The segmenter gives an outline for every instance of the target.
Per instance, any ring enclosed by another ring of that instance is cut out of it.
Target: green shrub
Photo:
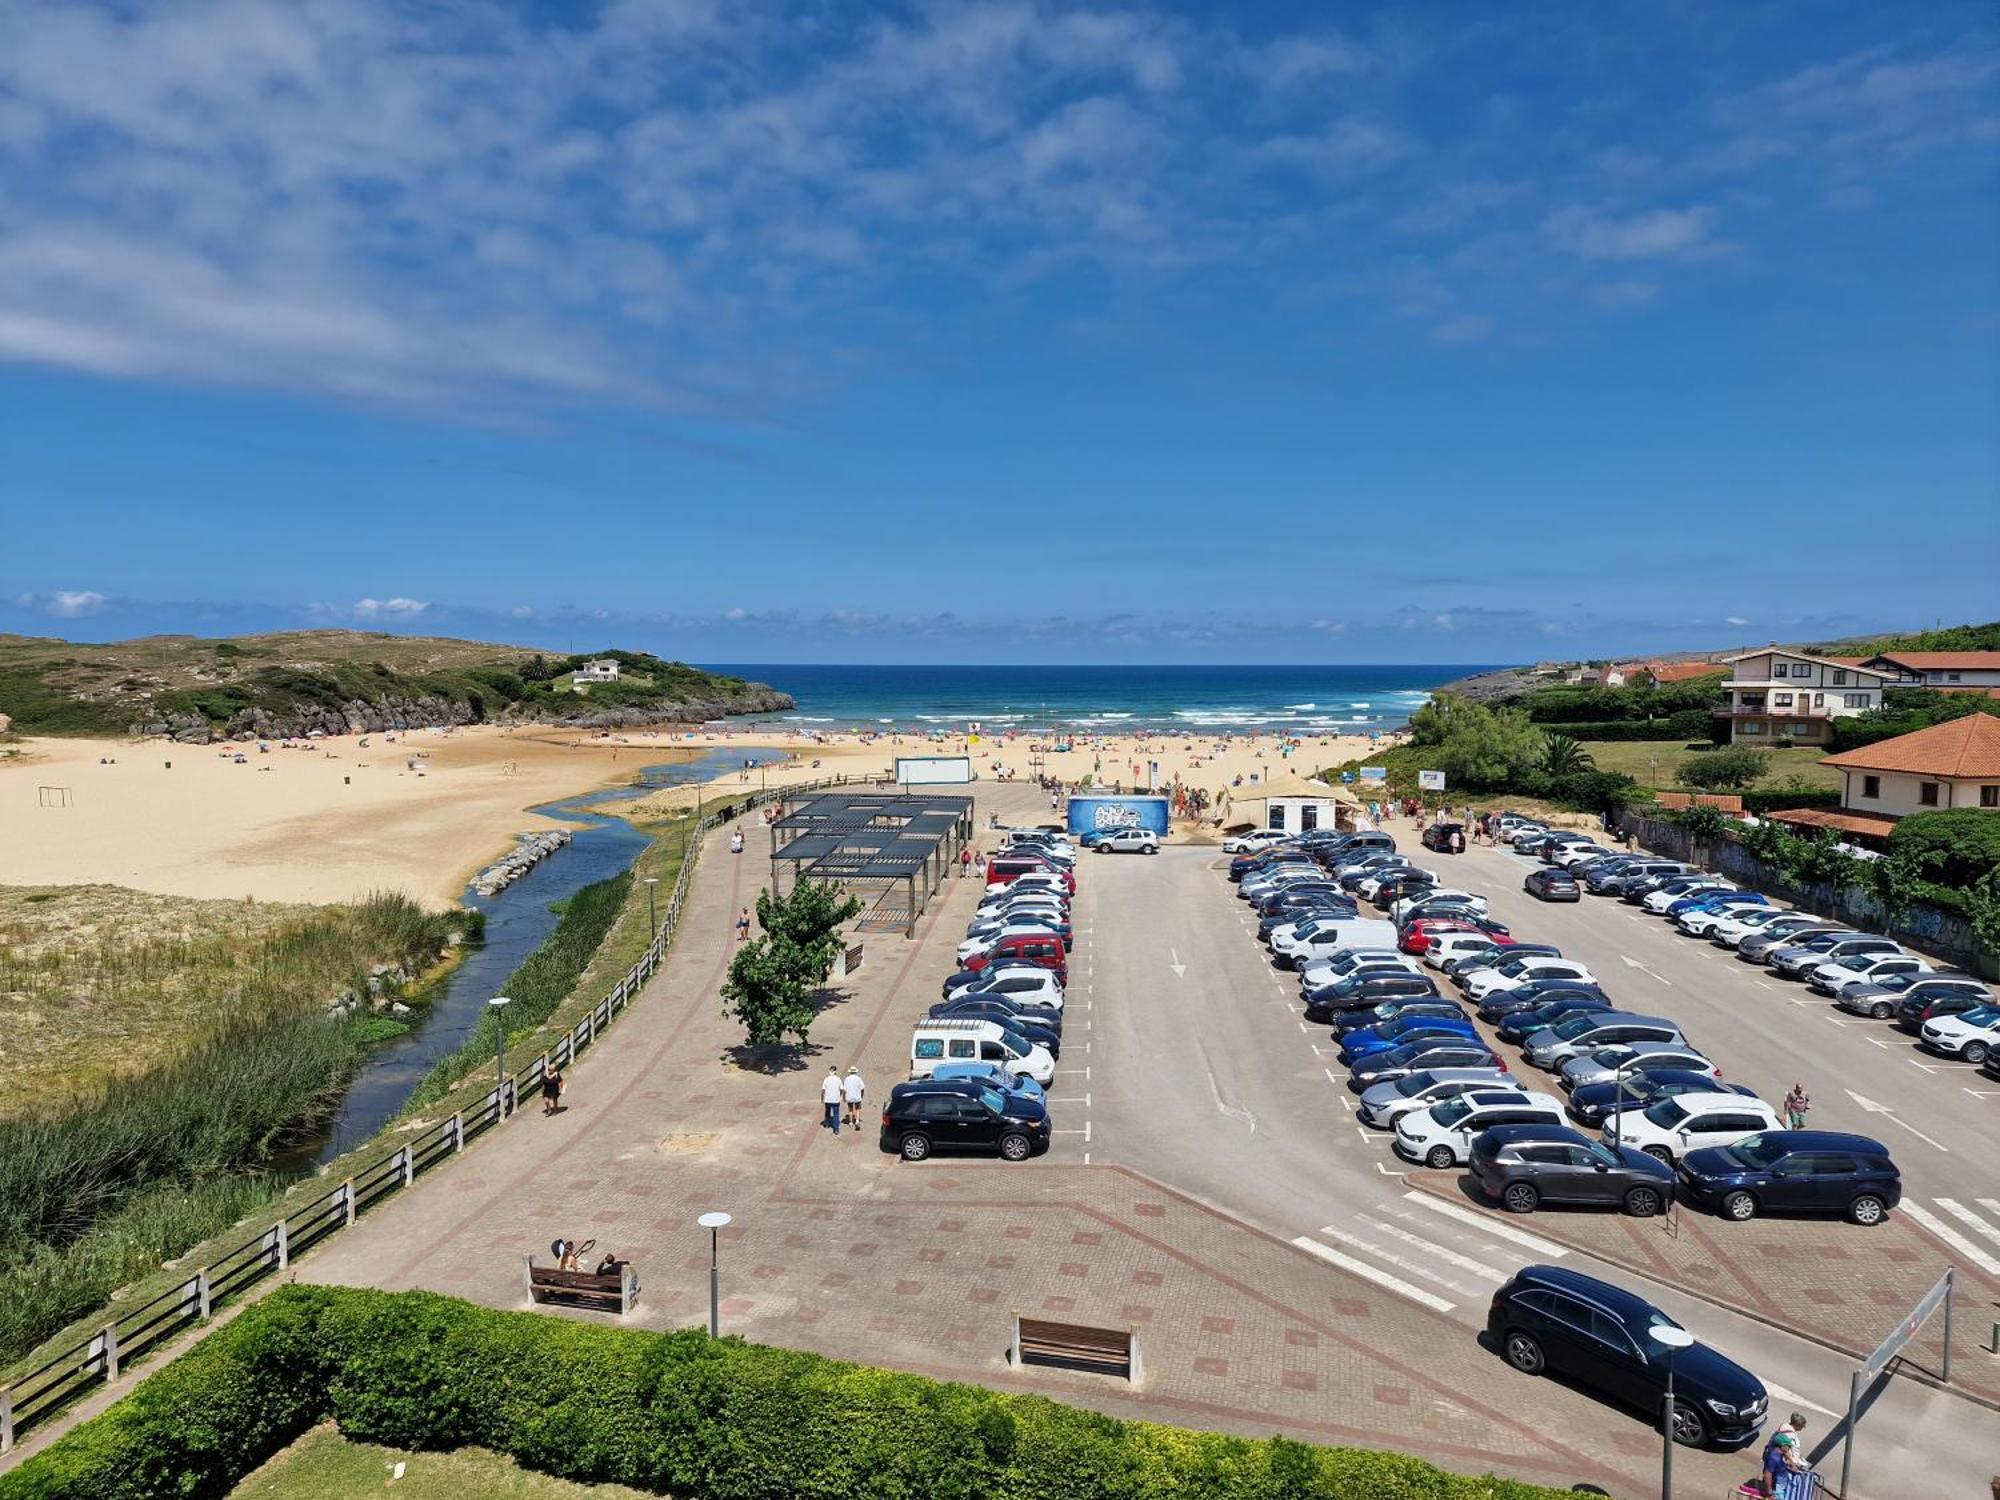
[[[1922,812],[1905,817],[1896,824],[1890,836],[1890,851],[1941,885],[1961,887],[1975,883],[2000,867],[2000,815],[1989,809],[1964,808]]]
[[[476,1445],[510,1455],[525,1466],[585,1483],[615,1482],[696,1500],[849,1500],[857,1494],[903,1500],[1552,1500],[1561,1492],[1504,1480],[1455,1476],[1407,1455],[1238,1437],[1115,1418],[1049,1401],[681,1331],[663,1335],[475,1306],[434,1295],[288,1285],[255,1304],[120,1402],[0,1480],[0,1500],[135,1500],[226,1493],[243,1475],[329,1414],[349,1437],[421,1450]]]
[[[1751,786],[1768,774],[1772,763],[1768,752],[1749,746],[1727,746],[1690,758],[1676,770],[1676,778],[1683,786],[1710,791],[1739,791]]]

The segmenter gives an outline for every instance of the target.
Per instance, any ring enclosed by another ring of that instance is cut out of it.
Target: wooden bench
[[[630,1312],[639,1289],[638,1277],[629,1263],[623,1264],[617,1272],[602,1274],[537,1266],[530,1254],[524,1258],[526,1284],[532,1301],[616,1312],[622,1316]]]
[[[1017,1368],[1030,1363],[1117,1375],[1138,1386],[1143,1379],[1138,1328],[1108,1329],[1024,1317],[1016,1313],[1010,1360]]]

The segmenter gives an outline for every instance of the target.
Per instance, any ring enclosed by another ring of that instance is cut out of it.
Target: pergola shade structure
[[[807,879],[835,882],[863,896],[874,893],[871,914],[900,904],[899,924],[907,936],[973,833],[971,796],[922,793],[835,792],[816,796],[788,810],[771,824],[772,892],[784,893],[783,870],[790,867],[792,886]]]

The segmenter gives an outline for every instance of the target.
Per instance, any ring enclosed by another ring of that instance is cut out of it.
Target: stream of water
[[[415,1008],[410,1031],[373,1049],[347,1089],[339,1108],[317,1136],[300,1143],[272,1165],[279,1170],[308,1171],[371,1137],[394,1117],[438,1060],[460,1046],[479,1022],[486,1002],[555,928],[560,916],[551,907],[583,887],[625,871],[645,848],[649,837],[618,818],[587,811],[590,807],[634,798],[664,786],[718,780],[752,764],[773,764],[786,758],[780,751],[722,746],[684,763],[644,767],[644,784],[586,792],[535,807],[530,811],[577,825],[572,841],[492,898],[467,894],[465,904],[486,913],[485,941],[465,957],[428,1002]]]

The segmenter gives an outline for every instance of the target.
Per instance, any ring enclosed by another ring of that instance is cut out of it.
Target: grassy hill
[[[790,707],[793,700],[773,689],[640,653],[609,650],[586,656],[553,655],[527,648],[451,639],[341,630],[314,630],[217,639],[173,634],[105,644],[74,643],[52,638],[0,635],[0,708],[18,732],[50,734],[170,734],[186,740],[367,731],[445,724],[540,721],[594,725],[683,722]],[[570,691],[570,673],[585,660],[605,657],[621,662],[620,681],[593,685],[585,695]]]

